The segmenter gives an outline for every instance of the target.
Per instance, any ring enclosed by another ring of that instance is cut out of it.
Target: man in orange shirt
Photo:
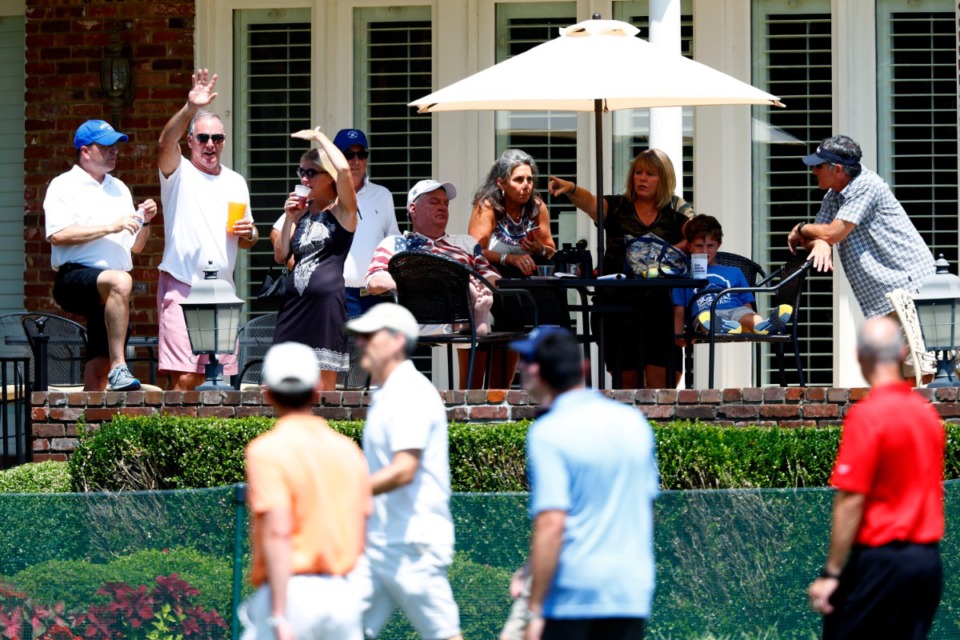
[[[322,418],[312,415],[311,408],[318,399],[319,366],[313,350],[299,343],[284,343],[271,347],[263,364],[264,398],[273,407],[279,418],[273,430],[254,439],[246,449],[248,500],[252,516],[252,583],[258,588],[239,612],[245,628],[242,640],[298,640],[327,638],[361,640],[362,634],[360,602],[345,580],[364,550],[366,519],[373,505],[367,464],[358,446],[350,439],[331,430]]]

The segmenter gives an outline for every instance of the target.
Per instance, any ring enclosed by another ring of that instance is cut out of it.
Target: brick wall
[[[848,408],[866,395],[867,389],[769,387],[715,390],[616,390],[604,392],[610,397],[641,410],[652,420],[691,419],[723,425],[798,426],[827,426],[840,424]],[[138,416],[162,414],[195,417],[226,417],[273,416],[272,409],[263,405],[260,390],[219,392],[119,392],[89,393],[36,392],[32,396],[33,442],[34,460],[65,460],[76,447],[78,420],[94,428],[118,414]],[[461,422],[504,422],[536,417],[537,404],[523,391],[441,391],[450,420]],[[364,391],[323,392],[315,413],[329,419],[364,419],[370,395]],[[960,407],[957,388],[917,390],[935,405],[942,417],[949,422],[960,422]]]
[[[194,57],[194,2],[124,0],[27,0],[25,18],[26,40],[26,77],[24,221],[25,257],[25,309],[62,313],[52,298],[53,273],[49,261],[50,248],[45,239],[42,203],[49,180],[69,169],[77,157],[72,143],[75,130],[87,118],[105,119],[131,138],[122,146],[114,175],[128,184],[136,201],[152,197],[159,203],[156,143],[164,123],[185,103]],[[157,269],[163,249],[162,218],[158,218],[145,252],[134,257],[133,276],[136,284],[132,302],[131,320],[142,335],[156,335],[156,298]],[[122,108],[119,122],[112,122],[107,96],[100,89],[100,65],[114,28],[118,31],[123,54],[131,63],[132,88]]]

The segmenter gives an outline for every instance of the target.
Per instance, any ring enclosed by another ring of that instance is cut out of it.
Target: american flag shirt
[[[838,193],[831,189],[826,194],[815,220],[816,224],[828,224],[836,218],[857,225],[837,246],[842,265],[864,315],[867,319],[891,313],[894,309],[885,294],[898,288],[916,294],[925,278],[935,273],[934,259],[931,252],[886,182],[874,172],[863,168],[861,173]]]
[[[434,240],[418,233],[408,231],[401,235],[388,236],[378,244],[366,275],[368,285],[372,276],[379,272],[387,270],[388,263],[394,254],[403,251],[421,251],[439,254],[476,269],[487,279],[493,281],[497,280],[501,277],[484,256],[476,239],[469,235],[452,235],[446,234]]]

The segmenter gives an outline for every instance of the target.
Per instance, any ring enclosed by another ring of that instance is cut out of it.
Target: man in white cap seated
[[[449,182],[442,183],[429,179],[417,182],[408,194],[407,207],[414,231],[400,235],[388,236],[378,245],[366,276],[366,287],[369,292],[375,294],[396,290],[396,284],[387,269],[391,256],[402,251],[423,251],[442,255],[474,268],[493,284],[501,277],[484,256],[479,244],[472,236],[464,234],[456,235],[447,234],[446,229],[449,219],[449,202],[458,195],[455,186]],[[493,303],[492,292],[476,281],[471,291],[478,336],[488,333],[492,320],[489,311]]]
[[[363,627],[367,638],[375,638],[396,608],[401,608],[421,637],[435,640],[460,638],[459,615],[446,572],[453,559],[454,529],[449,504],[451,490],[449,469],[447,415],[437,390],[409,359],[416,345],[420,327],[409,310],[393,303],[382,303],[347,324],[347,330],[355,334],[362,365],[371,375],[372,383],[380,388],[374,392],[363,432],[363,450],[369,466],[374,498],[373,512],[367,526],[367,550],[351,577],[363,600]]]
[[[362,636],[359,597],[348,587],[345,576],[354,568],[363,550],[366,520],[371,508],[370,482],[366,464],[354,441],[330,429],[322,418],[312,415],[312,407],[318,399],[319,363],[313,350],[304,344],[285,342],[270,348],[263,363],[264,400],[273,407],[279,419],[271,430],[253,440],[246,449],[248,501],[252,515],[251,542],[253,557],[251,581],[257,589],[239,611],[245,627],[243,640],[274,638],[333,638],[359,640]]]

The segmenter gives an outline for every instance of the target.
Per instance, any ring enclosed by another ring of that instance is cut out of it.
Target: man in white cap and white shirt
[[[351,577],[362,598],[365,637],[375,638],[396,608],[401,608],[420,636],[428,640],[461,639],[458,612],[446,572],[453,559],[454,529],[449,507],[450,485],[446,410],[436,388],[408,359],[415,347],[420,328],[412,314],[402,306],[383,302],[347,324],[347,330],[355,334],[363,368],[371,374],[372,384],[376,385],[363,433],[363,449],[371,474],[374,505],[367,529],[367,549]]]

